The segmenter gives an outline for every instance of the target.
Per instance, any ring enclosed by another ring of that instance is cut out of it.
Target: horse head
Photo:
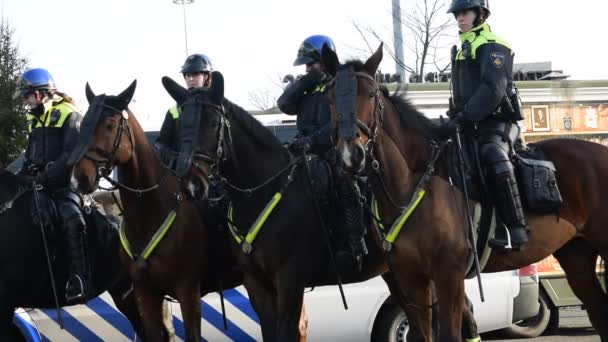
[[[80,139],[69,159],[69,164],[74,165],[73,176],[77,181],[79,189],[85,193],[92,193],[97,187],[101,177],[108,177],[115,166],[128,162],[134,156],[134,147],[133,134],[129,125],[130,116],[128,106],[133,96],[136,86],[136,81],[133,81],[130,86],[118,95],[114,96],[102,94],[98,96],[94,94],[87,82],[85,91],[89,106],[81,124]]]
[[[346,170],[353,173],[360,173],[364,168],[366,161],[366,154],[373,143],[382,117],[383,107],[380,89],[374,78],[378,67],[382,59],[382,43],[376,51],[365,63],[357,61],[351,61],[341,65],[336,53],[324,45],[322,52],[322,61],[327,71],[333,78],[330,84],[331,87],[328,94],[332,119],[337,125],[338,137],[336,144],[342,162]]]
[[[202,191],[206,196],[208,189],[208,177],[211,168],[219,167],[219,163],[225,159],[228,151],[229,125],[225,115],[223,104],[224,98],[224,80],[222,74],[216,71],[212,73],[212,82],[210,88],[199,88],[192,90],[187,90],[169,77],[162,77],[163,85],[172,98],[176,101],[180,114],[180,127],[179,140],[180,150],[178,154],[175,172],[179,177],[186,180],[186,185],[190,193],[196,193]]]

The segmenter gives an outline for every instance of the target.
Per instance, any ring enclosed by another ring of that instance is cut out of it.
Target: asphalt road
[[[560,309],[560,322],[559,329],[556,335],[552,335],[548,336],[544,335],[534,339],[501,339],[493,334],[488,334],[487,336],[483,336],[483,341],[500,341],[504,342],[508,341],[519,342],[530,341],[539,342],[543,341],[560,342],[596,342],[600,341],[599,337],[593,328],[587,316],[586,311],[573,308]]]

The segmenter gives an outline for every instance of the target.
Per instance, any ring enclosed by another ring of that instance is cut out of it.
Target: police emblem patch
[[[499,69],[504,65],[505,59],[505,54],[500,52],[493,52],[490,54],[490,58],[493,65],[498,69]]]
[[[50,123],[51,125],[55,125],[59,120],[61,114],[60,110],[55,108],[55,109],[52,110],[50,119]]]

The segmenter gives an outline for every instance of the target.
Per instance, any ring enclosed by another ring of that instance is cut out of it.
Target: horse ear
[[[213,101],[217,104],[221,104],[224,98],[224,79],[222,74],[218,71],[214,71],[212,74],[212,81],[210,89],[210,96]]]
[[[124,104],[125,107],[119,109],[125,109],[131,101],[134,94],[137,83],[136,79],[129,86],[129,87],[119,94],[117,97],[121,104]]]
[[[86,97],[90,105],[92,103],[95,97],[95,95],[92,90],[88,82],[87,82],[85,87],[85,91]]]
[[[324,44],[322,50],[321,61],[324,66],[327,73],[332,76],[335,76],[338,68],[340,64],[337,54],[326,44]]]
[[[165,76],[161,79],[163,85],[165,89],[169,94],[178,104],[182,104],[185,100],[188,94],[187,90],[169,77]]]
[[[374,76],[382,59],[383,55],[383,44],[381,41],[380,45],[374,54],[365,62],[364,67],[365,70],[369,75]]]

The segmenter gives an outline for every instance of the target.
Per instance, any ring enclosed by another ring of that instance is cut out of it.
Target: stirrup
[[[501,224],[502,228],[505,230],[506,236],[506,240],[501,238],[493,238],[488,241],[488,245],[494,250],[502,252],[509,252],[513,250],[513,247],[511,242],[511,238],[509,230],[506,226],[505,224]]]
[[[85,303],[86,301],[86,296],[83,282],[81,277],[77,273],[69,278],[66,284],[66,288],[65,290],[66,296],[66,300],[68,303],[77,304]],[[76,278],[79,291],[74,295],[70,296],[68,292],[69,286],[74,280]]]

